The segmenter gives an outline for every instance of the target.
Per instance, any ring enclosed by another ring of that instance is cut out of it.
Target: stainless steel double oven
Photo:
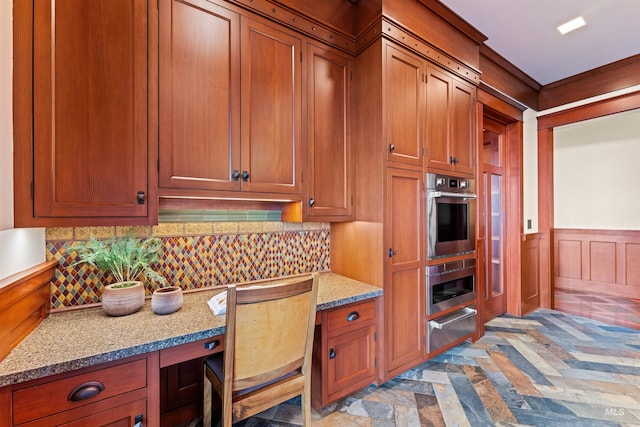
[[[476,263],[475,258],[459,258],[475,252],[475,227],[476,205],[475,180],[461,177],[427,173],[426,177],[427,189],[427,257],[430,264],[426,267],[428,331],[428,352],[432,353],[473,333],[476,327],[476,308],[472,303],[476,297],[476,283],[475,279]],[[442,262],[434,264],[436,260]]]

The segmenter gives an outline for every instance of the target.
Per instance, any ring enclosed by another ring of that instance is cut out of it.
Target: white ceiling
[[[640,0],[439,0],[488,37],[486,44],[539,83],[544,85],[640,53]],[[582,15],[588,25],[562,36],[556,26]]]

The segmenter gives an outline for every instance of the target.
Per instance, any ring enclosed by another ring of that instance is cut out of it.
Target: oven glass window
[[[459,296],[474,292],[474,276],[470,275],[459,279],[446,282],[440,284],[432,285],[432,304],[437,304]]]
[[[441,202],[437,204],[437,242],[447,242],[464,240],[468,240],[468,204],[464,203],[445,203]]]

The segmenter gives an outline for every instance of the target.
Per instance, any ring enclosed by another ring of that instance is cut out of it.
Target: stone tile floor
[[[465,343],[380,386],[371,386],[319,412],[313,412],[314,426],[363,426],[380,427],[423,426],[593,426],[640,426],[640,332],[553,310],[540,309],[522,318],[502,316],[486,324],[486,335],[475,343]],[[299,402],[290,401],[237,424],[244,426],[276,426],[285,427],[301,425]]]

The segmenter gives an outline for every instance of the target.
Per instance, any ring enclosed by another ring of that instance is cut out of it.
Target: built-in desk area
[[[149,300],[139,312],[123,317],[108,317],[99,307],[51,314],[0,363],[0,427],[22,424],[42,425],[81,420],[91,426],[90,417],[101,413],[103,417],[113,416],[115,420],[142,416],[148,426],[160,426],[160,369],[224,350],[225,317],[213,315],[206,302],[221,289],[209,289],[186,294],[182,309],[169,315],[159,316],[151,311]],[[341,378],[329,379],[328,372],[336,372],[335,367],[327,369],[326,363],[340,363],[339,347],[346,340],[355,339],[367,344],[371,354],[362,360],[369,372],[354,372],[358,384],[375,382],[373,341],[375,334],[377,297],[383,294],[381,289],[335,274],[328,272],[320,274],[317,308],[317,326],[314,350],[319,352],[320,367],[314,361],[314,405],[319,406],[340,395],[340,390],[351,390],[353,374],[347,388],[340,388]],[[104,389],[79,402],[71,399],[75,387],[93,382],[104,384]],[[342,321],[354,310],[362,310],[356,322]],[[263,282],[280,283],[294,278]],[[329,349],[335,357],[329,358]]]

